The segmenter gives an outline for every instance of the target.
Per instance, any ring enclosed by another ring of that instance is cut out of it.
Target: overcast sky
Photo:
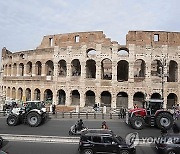
[[[9,50],[14,52],[24,50],[35,49],[41,42],[44,35],[59,34],[66,33],[101,30],[113,41],[117,41],[121,44],[125,44],[126,35],[129,30],[150,30],[173,31],[180,31],[180,0],[0,0],[0,48],[6,47]]]

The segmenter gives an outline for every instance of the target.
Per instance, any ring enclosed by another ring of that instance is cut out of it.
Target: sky
[[[153,30],[162,31],[171,31],[180,32],[180,8],[179,10],[180,0],[0,0],[0,48],[6,47],[9,50],[13,52],[35,49],[41,43],[43,36],[47,35],[77,32],[96,31],[103,31],[107,38],[111,38],[112,41],[118,41],[118,44],[125,45],[126,35],[130,30],[142,30],[149,31]]]

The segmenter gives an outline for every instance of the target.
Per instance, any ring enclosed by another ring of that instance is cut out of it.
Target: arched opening
[[[30,76],[32,75],[32,62],[29,61],[27,64],[26,69],[26,74]]]
[[[171,60],[169,64],[169,71],[168,80],[166,81],[171,82],[177,82],[178,80],[178,66],[177,62],[176,62],[172,60]]]
[[[27,88],[25,92],[26,97],[26,101],[30,101],[31,99],[31,92],[30,88]]]
[[[151,67],[151,76],[160,77],[161,77],[161,70],[162,64],[160,60],[154,60],[153,62],[152,60]]]
[[[118,82],[128,81],[129,66],[128,62],[124,60],[122,60],[118,62],[117,71],[117,78]]]
[[[72,71],[72,76],[80,76],[81,74],[81,68],[80,61],[78,59],[74,59],[71,63]]]
[[[58,104],[61,105],[65,105],[66,98],[66,94],[64,90],[60,89],[62,90],[58,90],[57,94],[58,98]]]
[[[101,94],[101,106],[104,106],[111,107],[111,95],[109,91],[103,91]]]
[[[133,98],[133,102],[134,106],[136,104],[139,106],[137,107],[143,108],[143,104],[145,99],[145,95],[141,92],[138,92],[134,94]]]
[[[112,61],[109,59],[104,59],[101,63],[101,72],[102,70],[101,74],[101,78],[105,80],[111,80],[112,78]]]
[[[64,60],[60,60],[58,63],[58,75],[63,77],[64,75],[64,78],[67,74],[67,68],[66,61]]]
[[[52,104],[53,100],[53,94],[51,90],[50,89],[46,89],[44,92],[44,100],[46,104]]]
[[[50,60],[48,61],[47,61],[45,65],[46,67],[46,75],[49,76],[53,76],[54,72],[54,65],[52,61]]]
[[[94,106],[95,102],[95,93],[92,91],[90,90],[86,92],[86,95],[85,106]]]
[[[161,99],[161,95],[158,93],[154,93],[151,95],[151,99]]]
[[[86,78],[96,78],[96,62],[93,60],[87,60],[86,63]]]
[[[71,104],[74,105],[80,105],[80,95],[78,91],[79,90],[73,90],[71,94],[72,102]]]
[[[22,100],[23,94],[23,90],[24,89],[20,88],[18,90],[18,99],[21,100]]]
[[[12,89],[12,99],[15,100],[16,98],[16,90],[14,86]]]
[[[40,61],[37,61],[35,64],[35,74],[37,75],[41,75],[42,69],[42,65]]]
[[[24,65],[25,64],[21,63],[19,65],[19,74],[20,76],[24,76]]]
[[[134,79],[136,82],[141,81],[145,79],[145,72],[146,66],[144,61],[145,60],[139,59],[135,61],[134,68]]]
[[[128,108],[128,94],[124,92],[119,92],[117,95],[116,100],[116,104],[117,108],[123,107],[124,108]]]
[[[87,57],[91,58],[95,57],[96,53],[96,50],[91,48],[92,49],[88,49],[87,52]]]
[[[41,93],[39,89],[37,87],[34,91],[34,100],[40,100]]]
[[[119,54],[117,55],[124,56],[128,56],[129,54],[129,50],[126,48],[120,48],[117,53]]]
[[[177,95],[173,93],[170,93],[167,97],[167,109],[172,109],[173,107],[173,106],[177,105],[177,100],[178,102],[177,97]]]

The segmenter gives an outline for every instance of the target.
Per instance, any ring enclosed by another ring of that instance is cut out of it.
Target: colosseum
[[[146,99],[164,99],[164,108],[170,108],[174,105],[179,104],[180,90],[180,69],[180,37],[180,32],[150,31],[129,31],[126,37],[126,45],[120,45],[117,41],[112,41],[101,31],[93,31],[91,32],[81,32],[62,34],[44,36],[41,43],[36,49],[16,52],[12,52],[4,47],[2,50],[2,81],[1,90],[4,91],[6,99],[23,100],[42,100],[48,104],[53,103],[59,106],[81,106],[79,107],[93,106],[96,104],[110,108],[120,108],[118,107],[132,108],[134,103],[142,107],[142,102]]]

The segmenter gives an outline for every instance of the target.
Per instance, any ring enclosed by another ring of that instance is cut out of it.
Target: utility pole
[[[164,105],[164,85],[165,81],[164,80],[167,75],[165,74],[164,73],[164,69],[166,66],[166,57],[163,57],[163,60],[162,58],[160,67],[161,75],[161,86],[162,84],[161,90],[163,103]]]

